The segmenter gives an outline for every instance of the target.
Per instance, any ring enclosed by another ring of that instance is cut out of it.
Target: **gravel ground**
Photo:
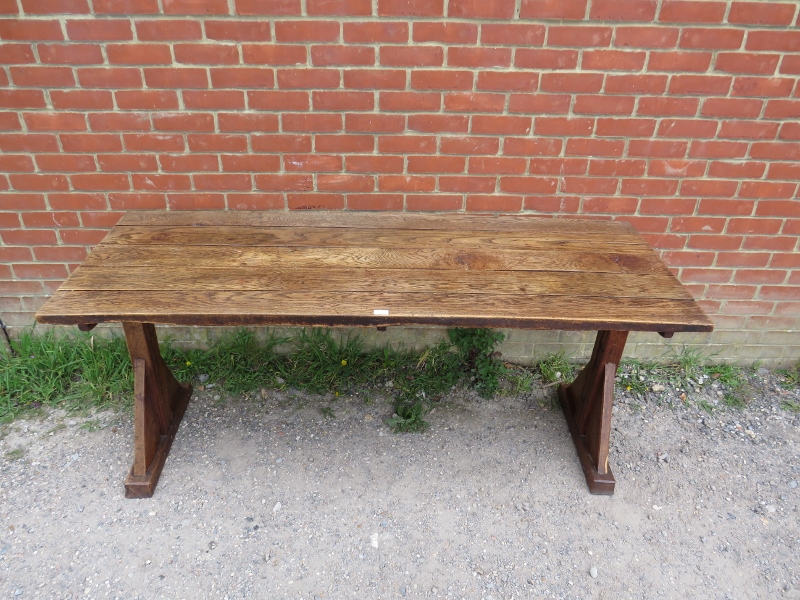
[[[715,389],[689,390],[688,403],[673,389],[639,396],[623,391],[614,409],[611,461],[618,482],[614,497],[590,496],[552,387],[487,401],[461,389],[444,398],[430,416],[431,429],[423,434],[392,434],[382,422],[391,411],[388,397],[372,391],[345,398],[310,396],[294,391],[266,391],[258,399],[219,397],[213,388],[195,393],[153,499],[125,500],[121,483],[132,461],[132,418],[130,413],[106,412],[79,417],[56,411],[1,427],[0,438],[0,596],[11,598],[481,598],[485,599],[538,598],[800,598],[800,414],[781,409],[782,400],[800,401],[800,392],[780,390],[772,373],[751,377],[747,409],[699,410],[696,400],[717,401]]]

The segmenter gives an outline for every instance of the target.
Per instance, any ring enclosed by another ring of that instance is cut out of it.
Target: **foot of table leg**
[[[628,333],[627,331],[599,331],[590,360],[572,384],[560,386],[558,392],[564,414],[568,425],[591,493],[609,495],[614,493],[615,480],[608,464],[609,441],[611,425],[611,414],[615,373],[623,352]]]
[[[123,323],[125,333],[135,375],[134,396],[134,462],[125,481],[126,498],[146,498],[152,496],[174,439],[192,393],[191,385],[178,383],[161,356],[154,325],[143,323]]]

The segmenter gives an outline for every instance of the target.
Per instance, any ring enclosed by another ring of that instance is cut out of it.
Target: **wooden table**
[[[160,356],[154,324],[213,326],[219,325],[386,326],[413,325],[598,331],[592,356],[573,384],[559,388],[561,403],[591,492],[613,494],[614,478],[607,463],[614,378],[629,331],[653,331],[668,337],[675,332],[712,331],[710,320],[652,250],[628,223],[459,214],[429,215],[396,213],[306,212],[129,212],[35,316],[40,323],[78,325],[86,331],[100,322],[122,322],[135,373],[135,460],[125,483],[127,497],[151,497],[191,394],[191,385],[178,383]]]

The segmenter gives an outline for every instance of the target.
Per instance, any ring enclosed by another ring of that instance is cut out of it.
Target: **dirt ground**
[[[264,398],[226,398],[213,388],[194,394],[153,499],[125,500],[121,484],[132,460],[132,414],[108,412],[79,416],[56,411],[1,427],[0,438],[0,596],[7,598],[301,598],[305,599],[386,598],[610,598],[800,598],[800,414],[781,408],[782,401],[800,402],[798,391],[781,391],[773,374],[762,374],[749,389],[746,409],[715,408],[711,413],[696,406],[697,396],[717,397],[712,389],[689,392],[688,403],[674,389],[638,396],[622,391],[614,410],[611,462],[618,483],[614,497],[590,496],[552,386],[488,401],[460,389],[443,399],[429,417],[432,427],[424,434],[392,434],[383,422],[391,413],[388,396],[371,391],[346,398],[316,397],[292,391],[267,391]]]

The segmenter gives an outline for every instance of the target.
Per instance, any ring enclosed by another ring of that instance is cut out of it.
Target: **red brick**
[[[531,133],[531,118],[519,116],[498,116],[476,115],[472,117],[472,132],[486,134],[500,134],[525,135]]]
[[[711,53],[705,52],[664,51],[666,52],[651,52],[648,64],[648,69],[652,71],[693,72],[704,72],[708,70],[711,62]]]
[[[155,157],[151,155],[127,154],[118,154],[98,155],[97,160],[102,171],[111,172],[134,172],[139,171],[141,172],[158,171],[158,165]]]
[[[561,176],[568,175],[586,175],[588,172],[588,159],[582,158],[547,158],[535,157],[530,160],[529,171],[531,175],[557,175]],[[560,140],[558,140],[559,144],[560,149]]]
[[[334,42],[338,41],[340,33],[340,26],[339,22],[331,21],[318,21],[305,20],[301,21],[280,21],[275,23],[275,39],[279,42]]]
[[[484,136],[447,136],[441,138],[440,147],[441,154],[454,154],[493,155],[498,153],[499,149],[499,138],[488,137]],[[508,138],[506,141],[506,154],[510,154],[508,151],[508,142],[512,139],[529,139],[527,138]],[[435,142],[433,148],[435,152]]]
[[[207,39],[230,41],[270,41],[271,37],[270,26],[269,22],[214,20],[206,20],[204,24]]]
[[[458,71],[434,70],[414,70],[411,74],[411,86],[413,89],[434,90],[470,90],[473,86],[473,76],[472,72]]]
[[[162,0],[165,14],[187,14],[194,15],[217,14],[228,14],[228,5],[227,0]]]
[[[139,88],[143,85],[139,69],[131,68],[113,67],[111,68],[81,68],[77,69],[79,82],[81,86],[91,88]]]
[[[5,152],[58,152],[59,150],[56,136],[51,134],[39,134],[25,133],[23,134],[0,134],[0,151]]]
[[[368,44],[386,42],[384,43],[403,43],[408,41],[409,37],[409,28],[407,23],[399,22],[367,21],[369,22],[347,22],[343,23],[343,41],[347,43],[366,43]],[[415,40],[416,41],[438,41],[436,40]],[[415,24],[415,26],[422,24]]]
[[[79,113],[69,113],[65,112],[49,113],[33,112],[35,113],[23,113],[23,119],[29,131],[86,131],[86,115]]]
[[[34,172],[34,164],[31,156],[21,155],[0,154],[0,170],[7,172]]]
[[[800,56],[796,55],[783,55],[783,56],[779,72],[783,74],[793,74],[795,75],[800,74]]]
[[[732,93],[733,96],[789,96],[795,80],[782,78],[742,77],[735,77]]]
[[[740,52],[738,53],[718,53],[714,68],[719,71],[734,73],[757,74],[774,74],[781,56],[777,54],[753,54]]]
[[[749,234],[774,235],[779,233],[784,222],[783,219],[779,219],[734,217],[730,219],[726,230],[728,234]]]
[[[471,212],[492,211],[517,212],[521,210],[523,200],[523,196],[492,194],[488,195],[474,194],[468,194],[466,201],[466,210]]]
[[[18,90],[14,89],[8,90],[0,90],[0,107],[17,109],[24,108],[45,108],[46,104],[42,90]],[[57,94],[60,92],[53,92]]]
[[[267,91],[256,91],[254,92],[247,92],[248,104],[249,108],[260,110],[279,110],[298,111],[310,109],[310,97],[309,92]]]
[[[564,136],[585,135],[591,135],[594,129],[595,119],[583,118],[549,117],[535,117],[535,133],[538,135]]]
[[[36,156],[36,162],[41,172],[83,172],[96,170],[94,157],[87,155],[80,155],[58,154],[48,155],[40,154]]]
[[[379,105],[381,111],[399,111],[404,112],[427,111],[437,111],[441,108],[442,102],[442,95],[438,93],[406,92],[387,92],[380,92]]]
[[[375,186],[374,177],[370,176],[361,176],[345,174],[336,174],[332,175],[317,175],[317,190],[322,191],[345,192],[369,192],[374,191]]]
[[[93,6],[95,14],[118,14],[122,15],[141,14],[157,14],[160,12],[158,0],[93,0]]]
[[[225,207],[224,194],[180,193],[178,194],[168,194],[168,201],[170,210],[203,210],[222,209]]]
[[[684,95],[692,94],[709,95],[727,95],[731,87],[732,78],[728,76],[700,75],[676,75],[672,77],[669,88],[669,92],[673,94]]]
[[[688,145],[686,141],[638,140],[631,140],[629,144],[629,156],[653,157],[668,158],[681,158],[685,157]]]
[[[718,122],[713,120],[683,119],[663,119],[659,126],[658,133],[659,137],[698,138],[711,138],[715,136],[718,126]]]
[[[588,47],[605,47],[610,45],[612,37],[613,31],[611,27],[599,26],[575,26],[571,25],[563,26],[552,25],[548,27],[547,42],[547,46],[561,46],[585,48]]]
[[[172,90],[131,90],[127,91],[119,91],[115,92],[115,97],[119,108],[125,110],[131,109],[140,110],[174,110],[179,108],[177,93]]]
[[[725,15],[726,5],[722,2],[670,0],[665,0],[662,5],[659,15],[659,22],[688,23],[709,23],[718,24],[722,23]]]
[[[349,172],[368,173],[402,173],[404,166],[404,160],[402,156],[361,155],[363,156],[349,156],[345,157],[345,170]]]
[[[674,215],[679,215],[690,214],[695,210],[696,200],[685,198],[642,198],[639,207],[639,212],[643,214]]]
[[[735,121],[723,121],[718,135],[719,138],[740,139],[775,139],[780,124],[774,123],[754,121]]]
[[[448,47],[448,66],[455,67],[481,68],[504,67],[510,67],[511,61],[511,49],[507,48],[480,48],[458,47]]]
[[[561,181],[561,192],[577,194],[615,194],[617,190],[618,178],[584,177],[564,177]],[[631,198],[618,198],[619,205],[632,202],[633,206],[624,212],[634,212],[639,200]],[[597,209],[589,206],[584,201],[584,208],[590,212],[597,212]]]
[[[288,65],[305,64],[307,61],[307,51],[305,46],[269,44],[244,44],[242,50],[244,63],[255,64],[280,65]]]
[[[612,160],[599,159],[595,160],[590,160],[588,174],[595,176],[644,176],[645,172],[646,164],[645,160]]]
[[[780,132],[779,139],[784,140],[800,140],[800,123],[792,122],[788,122],[782,124]]]
[[[639,99],[639,104],[637,114],[641,115],[660,116],[694,116],[697,112],[699,104],[699,99],[693,98],[671,98],[649,97],[643,97]]]
[[[608,71],[621,70],[638,71],[642,69],[644,65],[646,56],[646,52],[636,52],[617,50],[587,50],[583,52],[581,65],[582,69]]]
[[[0,196],[0,210],[45,210],[44,194],[31,194],[5,193]]]
[[[70,176],[73,188],[77,190],[94,191],[125,191],[130,189],[130,183],[127,174],[101,173],[84,173],[82,174],[74,174]]]
[[[190,177],[187,175],[165,174],[132,174],[133,190],[160,191],[173,191],[190,190],[192,186]]]
[[[239,63],[239,51],[237,45],[229,44],[176,44],[173,46],[176,62],[187,64],[220,65],[231,65]]]
[[[741,248],[743,237],[730,235],[713,235],[695,234],[689,236],[686,247],[689,248],[703,249],[724,251],[729,250],[738,250]]]
[[[217,117],[219,125],[220,132],[273,132],[278,131],[279,125],[278,116],[273,114],[232,113],[219,113]]]
[[[725,227],[726,222],[726,218],[699,217],[697,216],[681,216],[672,218],[670,230],[674,232],[689,233],[722,233]]]
[[[403,196],[399,194],[347,194],[347,208],[351,210],[378,210],[382,211],[389,210],[402,210],[403,206]]]
[[[711,198],[700,200],[699,214],[716,214],[726,216],[738,215],[747,216],[751,215],[755,204],[755,201],[732,199],[719,199]]]
[[[402,70],[357,69],[349,69],[344,71],[343,76],[344,87],[351,89],[377,89],[381,90],[386,89],[406,89],[406,72]]]
[[[5,40],[29,40],[33,41],[64,40],[59,20],[25,20],[13,18],[15,19],[0,19],[0,39]]]
[[[767,267],[771,255],[768,253],[742,252],[727,252],[719,255],[716,260],[716,265],[724,267]]]
[[[781,284],[786,280],[787,271],[783,270],[745,269],[738,269],[735,274],[734,278],[734,282],[738,284]],[[772,290],[776,291],[780,294],[786,291],[786,287],[771,287],[763,288],[760,297],[770,299],[782,299],[772,294]],[[784,296],[784,299],[794,299],[800,297],[800,287],[795,287],[793,296]]]
[[[65,191],[69,189],[67,178],[63,175],[43,174],[27,174],[10,174],[9,179],[13,188],[18,191]]]
[[[210,68],[212,86],[216,88],[272,88],[274,84],[273,72],[272,69],[260,68],[248,68],[244,67],[234,68]]]
[[[562,213],[577,214],[580,206],[580,198],[578,197],[561,195],[552,197],[544,196],[529,196],[524,199],[524,209],[532,211],[548,213]]]
[[[22,220],[26,227],[33,228],[44,228],[75,227],[80,225],[77,213],[73,212],[28,212],[22,214]]]
[[[511,94],[509,104],[509,112],[514,113],[553,114],[568,114],[571,102],[571,96],[567,95],[541,94]]]
[[[728,22],[732,23],[754,25],[791,25],[795,15],[796,5],[792,3],[762,2],[758,3],[746,2],[733,2],[728,17]]]
[[[412,67],[427,66],[439,66],[443,65],[444,59],[444,53],[441,47],[435,46],[384,46],[380,48],[380,62],[382,66],[408,66]]]
[[[543,73],[541,77],[541,90],[549,92],[593,93],[599,93],[602,87],[604,77],[602,74],[584,73]]]
[[[35,264],[17,264],[13,265],[16,276],[20,279],[49,279],[62,280],[66,279],[68,273],[65,265],[61,264],[44,264],[39,263]]]
[[[738,182],[734,180],[683,180],[681,185],[680,196],[697,197],[733,197],[736,193]]]
[[[505,95],[499,94],[466,92],[462,93],[450,93],[444,95],[444,106],[446,111],[461,112],[503,112],[505,105]]]
[[[279,69],[277,72],[277,79],[278,87],[282,89],[301,89],[324,88],[337,88],[340,84],[340,75],[338,70],[332,69],[318,69],[303,68],[299,69]]]
[[[449,0],[448,9],[448,17],[479,19],[510,19],[514,16],[515,10],[515,4],[514,0]]]
[[[681,273],[681,278],[682,282],[689,283],[729,283],[734,271],[729,269],[712,269],[706,268],[702,269],[684,268]],[[749,295],[746,297],[750,298],[753,296]],[[724,286],[715,286],[719,288]]]
[[[762,250],[785,251],[793,250],[796,244],[797,236],[777,236],[773,235],[765,236],[749,235],[745,237],[742,248],[746,250]]]
[[[0,232],[3,240],[6,245],[15,246],[29,246],[33,244],[44,245],[56,245],[56,236],[54,231],[50,230],[22,230],[17,229],[13,230]],[[8,283],[4,283],[4,289],[8,289]]]
[[[75,85],[75,81],[72,70],[68,67],[34,66],[26,67],[9,67],[9,71],[14,84],[21,87],[71,87]]]
[[[342,122],[341,115],[337,114],[291,114],[287,113],[282,115],[283,127],[284,131],[312,132],[317,131],[338,131],[342,129]]]
[[[558,178],[550,177],[513,177],[505,176],[500,178],[500,190],[506,192],[528,194],[552,194],[556,192],[558,184]]]
[[[342,66],[357,65],[373,65],[375,62],[375,52],[373,48],[355,46],[333,45],[312,46],[311,51],[312,64],[316,66],[325,66],[338,65]]]
[[[452,156],[408,156],[408,173],[464,173],[466,160],[464,157]]]
[[[312,104],[314,110],[329,110],[333,111],[348,110],[372,110],[374,107],[374,94],[370,92],[328,91],[314,91],[312,94]]]
[[[519,48],[516,52],[514,64],[517,68],[530,69],[551,69],[555,70],[570,69],[576,69],[578,60],[578,51],[574,50],[547,49],[535,48]]]
[[[436,153],[437,139],[432,136],[421,136],[404,134],[402,135],[380,136],[378,139],[378,152],[384,154],[432,154]]]
[[[717,178],[760,178],[764,173],[766,169],[766,163],[753,161],[728,162],[722,161],[712,161],[709,167],[709,176]]]
[[[524,158],[498,157],[491,157],[482,156],[478,157],[469,157],[468,172],[471,174],[500,174],[519,175],[526,173],[528,161]]]
[[[768,100],[765,112],[765,117],[768,118],[782,119],[793,118],[800,118],[800,100]]]
[[[436,180],[434,176],[404,175],[382,175],[378,177],[378,190],[386,192],[432,192],[435,188]]]
[[[134,44],[110,44],[106,46],[107,53],[110,64],[126,64],[130,65],[147,64],[172,64],[172,56],[169,45],[163,44],[154,44],[136,43]]]
[[[405,121],[404,117],[397,115],[367,114],[350,114],[345,116],[345,128],[347,131],[364,132],[402,132],[405,128]]]
[[[206,69],[200,68],[144,68],[145,81],[148,87],[155,88],[208,88],[208,78]]]
[[[39,247],[35,248],[36,260],[40,262],[82,262],[86,257],[88,253],[86,248],[82,246],[60,246],[56,247]]]
[[[281,162],[280,157],[276,155],[236,154],[221,156],[223,170],[227,172],[234,172],[238,171],[250,173],[277,172],[281,167]]]
[[[723,50],[730,50],[739,49],[742,43],[744,36],[744,31],[740,29],[724,28],[687,28],[682,31],[679,42],[679,46],[683,48],[696,49]]]
[[[315,193],[313,194],[287,194],[288,208],[291,210],[327,210],[342,209],[345,207],[344,202],[344,196],[340,194],[327,194]]]
[[[301,4],[300,0],[235,0],[235,12],[240,15],[267,16],[301,15]]]
[[[309,191],[313,189],[313,176],[309,174],[256,174],[255,177],[256,188],[265,191],[278,191],[282,192],[291,191]]]
[[[33,48],[31,44],[27,43],[16,44],[12,43],[3,43],[3,52],[0,56],[0,64],[31,64],[37,62],[33,52]],[[55,45],[39,44],[38,46],[40,53],[40,62],[44,63],[51,62],[45,58],[48,58],[50,54],[49,48],[68,48],[69,46],[59,44]],[[102,62],[102,56],[99,48],[95,48],[100,58],[100,62]]]
[[[205,155],[204,154],[194,154],[166,155],[159,156],[159,162],[163,171],[168,173],[179,172],[212,171],[219,171],[219,158],[215,155]],[[134,186],[138,189],[144,189],[144,186],[137,185],[138,180],[134,178]]]
[[[755,216],[791,217],[795,218],[800,217],[800,203],[796,199],[792,200],[766,200],[762,199],[756,204]]]
[[[117,152],[122,151],[122,146],[119,134],[101,134],[94,133],[90,134],[63,134],[60,136],[63,149],[67,152]]]
[[[598,20],[623,21],[643,21],[650,22],[655,19],[657,4],[657,0],[593,0],[590,11],[590,18]]]
[[[240,91],[228,90],[201,91],[187,90],[183,90],[182,95],[185,107],[188,109],[243,109],[245,105],[244,93]]]
[[[226,174],[206,173],[204,174],[194,174],[192,177],[196,189],[207,191],[248,191],[252,189],[251,174]]]
[[[633,112],[636,98],[632,97],[611,96],[599,95],[580,95],[576,97],[573,109],[574,114],[616,115],[631,115]]]
[[[760,115],[763,104],[761,100],[753,100],[722,98],[709,98],[704,101],[701,112],[702,116],[717,117],[750,118],[756,118]]]
[[[170,134],[123,134],[126,150],[133,151],[181,152],[185,151],[183,135]]]
[[[617,26],[614,44],[618,47],[651,48],[672,48],[676,46],[680,29],[665,27],[629,26]]]
[[[481,43],[485,45],[509,45],[529,47],[543,45],[546,31],[544,26],[536,24],[503,24],[481,23]],[[457,40],[424,40],[427,41],[440,41],[454,43],[475,43],[477,39],[477,34],[475,38],[463,41]],[[416,39],[416,24],[415,27],[415,41],[424,41]]]
[[[408,116],[408,129],[411,131],[417,131],[437,133],[446,132],[467,133],[469,125],[469,117],[458,115],[416,114]]]
[[[104,62],[100,46],[93,44],[38,44],[38,50],[40,59],[43,64],[66,64],[70,65],[89,64],[100,64]],[[33,60],[24,62],[35,62]]]
[[[751,158],[760,159],[795,160],[800,160],[800,143],[780,142],[754,142],[751,147],[750,154]]]
[[[285,204],[283,194],[238,193],[231,193],[226,195],[229,210],[281,210],[285,208]]]
[[[21,6],[23,11],[28,15],[38,14],[41,15],[64,14],[88,14],[90,11],[86,0],[21,0]]]
[[[759,181],[743,181],[739,193],[739,197],[744,198],[760,198],[781,199],[794,197],[796,191],[798,186],[796,182],[786,183]]]
[[[591,214],[600,214],[613,213],[620,214],[633,213],[637,210],[638,198],[614,197],[585,197],[583,200],[583,212]]]
[[[66,28],[67,34],[70,40],[75,41],[79,40],[86,41],[106,41],[129,40],[133,40],[133,35],[130,21],[126,20],[93,19],[91,20],[69,20],[66,24]]]
[[[17,131],[21,130],[21,125],[17,112],[0,112],[0,131]]]
[[[444,16],[444,0],[378,0],[378,15],[382,17],[389,16],[419,16],[440,17]]]
[[[307,14],[311,16],[332,15],[357,16],[368,16],[372,15],[372,4],[371,0],[307,0]]]
[[[342,170],[342,157],[335,155],[309,154],[310,155],[296,155],[288,154],[283,157],[284,170],[288,172],[294,171],[331,172],[337,172]]]
[[[161,20],[136,21],[135,24],[138,39],[145,41],[178,40],[200,40],[202,37],[202,29],[199,21],[195,20]]]
[[[128,193],[116,193],[114,194],[109,194],[109,204],[112,210],[157,210],[166,208],[166,197],[162,194]]]
[[[535,91],[538,87],[538,74],[534,73],[516,72],[504,72],[478,71],[477,90],[485,90],[505,92],[514,91],[526,91],[530,92]],[[553,96],[553,98],[559,100],[564,97],[557,97]]]
[[[209,134],[190,134],[187,136],[189,150],[193,152],[247,152],[247,139],[245,135],[229,134],[219,134],[211,133]]]
[[[520,18],[527,19],[559,19],[581,20],[585,17],[587,0],[522,0],[520,11]]]
[[[90,127],[94,131],[105,131],[116,132],[125,130],[132,131],[147,131],[151,129],[150,115],[146,114],[129,112],[128,113],[118,112],[103,112],[99,113],[88,113]]]
[[[749,31],[746,46],[747,50],[763,51],[796,52],[800,51],[800,31],[781,31],[768,30],[764,31]]]
[[[693,141],[689,149],[689,156],[692,158],[743,158],[747,151],[747,144],[742,142],[718,142],[710,140],[708,141]]]
[[[645,179],[623,179],[620,190],[622,194],[637,196],[665,196],[672,195],[678,190],[678,182],[674,180],[664,179],[647,178]]]
[[[793,180],[800,179],[800,164],[794,163],[778,163],[774,162],[770,164],[768,171],[768,178],[786,180],[786,179]]]

